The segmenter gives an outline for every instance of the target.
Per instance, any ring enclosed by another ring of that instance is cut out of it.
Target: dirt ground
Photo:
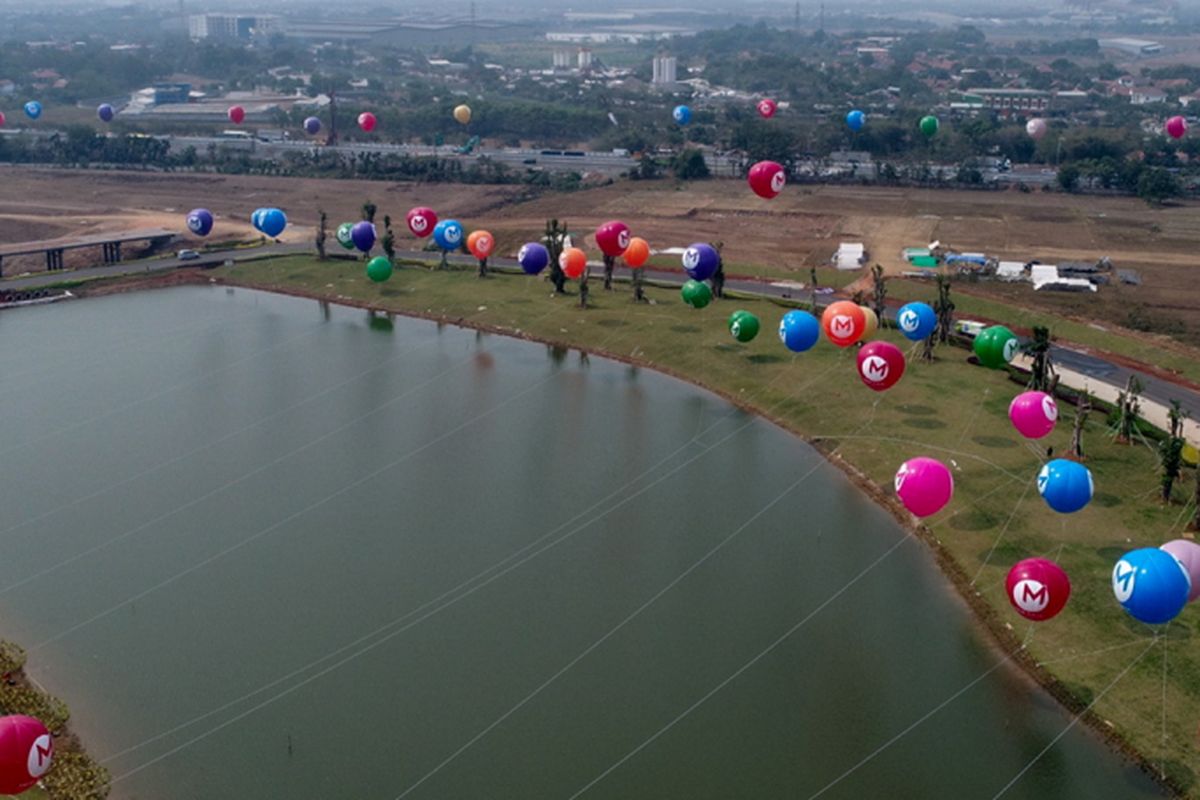
[[[522,187],[66,170],[0,166],[0,241],[10,243],[59,236],[159,226],[184,232],[183,215],[194,206],[212,209],[217,224],[208,241],[257,236],[247,221],[255,207],[273,205],[284,209],[291,220],[283,241],[311,240],[319,207],[328,211],[330,226],[359,219],[361,206],[368,199],[378,204],[377,223],[390,213],[403,250],[417,244],[402,223],[406,210],[415,205],[431,205],[442,217],[455,216],[469,228],[486,227],[497,236],[499,255],[513,255],[523,242],[538,237],[549,217],[567,220],[590,253],[596,251],[591,233],[601,221],[620,217],[657,249],[704,241],[722,241],[728,273],[806,280],[812,267],[825,267],[840,241],[864,241],[871,261],[894,275],[907,268],[899,251],[938,240],[947,247],[1021,261],[1092,261],[1108,255],[1116,267],[1138,269],[1144,281],[1139,287],[1104,287],[1096,294],[1034,293],[1028,285],[974,284],[969,290],[1036,308],[1169,334],[1182,341],[1200,346],[1200,265],[1200,217],[1194,204],[1155,209],[1133,199],[1040,193],[951,191],[883,187],[793,186],[773,201],[761,200],[735,181],[721,180],[679,185],[669,181],[624,182],[567,194],[544,194],[522,201]],[[81,252],[71,257],[82,261],[96,256]],[[198,244],[192,236],[178,246]]]

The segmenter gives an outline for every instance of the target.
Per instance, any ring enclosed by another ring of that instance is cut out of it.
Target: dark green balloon
[[[1011,361],[1018,349],[1019,343],[1014,333],[1003,325],[997,325],[985,329],[976,336],[973,345],[974,351],[980,363],[987,367],[995,369],[1001,368]]]
[[[753,340],[758,334],[760,327],[760,323],[757,317],[749,312],[740,310],[733,313],[729,320],[729,329],[734,338],[743,343]]]
[[[927,137],[932,137],[937,134],[939,127],[939,123],[938,118],[932,115],[924,116],[920,121],[919,126],[921,133]]]
[[[349,250],[354,248],[351,232],[353,227],[353,223],[343,223],[336,229],[335,237],[340,245]]]
[[[383,282],[387,280],[391,277],[393,269],[390,261],[387,257],[381,256],[377,256],[369,261],[367,265],[367,274],[370,279],[375,282]]]
[[[712,294],[707,284],[693,280],[689,280],[683,286],[681,292],[684,302],[693,307],[698,309],[707,306],[710,302],[712,298]]]

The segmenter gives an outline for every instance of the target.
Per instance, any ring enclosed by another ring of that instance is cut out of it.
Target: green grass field
[[[1157,459],[1148,447],[1117,445],[1110,439],[1103,413],[1093,412],[1084,441],[1097,487],[1094,502],[1076,515],[1058,515],[1047,508],[1036,492],[1034,478],[1049,445],[1059,454],[1068,450],[1073,411],[1065,409],[1057,431],[1035,446],[1027,445],[1009,425],[1006,406],[1020,388],[1004,373],[970,365],[963,350],[944,347],[933,365],[911,360],[901,383],[882,395],[869,390],[857,379],[853,350],[838,350],[824,340],[808,353],[796,355],[784,349],[774,332],[785,309],[766,301],[724,300],[698,311],[683,305],[675,290],[648,289],[653,304],[633,304],[626,285],[607,293],[593,280],[593,309],[579,310],[575,296],[552,298],[550,285],[541,279],[503,274],[481,282],[471,272],[400,269],[387,284],[370,284],[360,264],[293,256],[214,270],[211,276],[248,286],[304,292],[528,335],[658,366],[749,405],[837,454],[882,487],[890,487],[895,470],[906,459],[924,453],[954,464],[957,490],[950,507],[926,522],[963,591],[985,602],[978,610],[1002,631],[1007,625],[1084,705],[1099,697],[1093,711],[1192,796],[1199,796],[1196,733],[1200,705],[1200,609],[1190,608],[1160,632],[1128,618],[1111,595],[1110,574],[1117,557],[1130,548],[1158,545],[1181,534],[1189,517],[1193,473],[1188,470],[1171,506],[1157,502]],[[1033,554],[1057,559],[1070,574],[1074,590],[1064,614],[1044,624],[1028,623],[1010,609],[1002,585],[1011,563]],[[726,331],[726,317],[739,307],[759,315],[763,332],[750,344],[737,344]],[[1106,693],[1105,688],[1141,654],[1135,666]],[[909,350],[909,343],[890,332],[882,336]],[[973,314],[974,303],[958,297],[962,311]]]

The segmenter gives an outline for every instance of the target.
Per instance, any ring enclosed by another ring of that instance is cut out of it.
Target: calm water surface
[[[808,798],[851,769],[823,798],[993,798],[1071,719],[997,660],[922,549],[810,449],[783,432],[681,382],[599,359],[419,321],[372,319],[364,312],[254,292],[213,287],[169,289],[0,314],[0,464],[0,633],[28,646],[33,674],[72,705],[76,729],[117,778],[114,797],[176,800],[187,798],[570,798],[583,789],[588,798]],[[1006,792],[1009,798],[1130,798],[1159,796],[1150,784],[1082,730],[1073,730]],[[864,764],[865,758],[981,676],[975,685]]]

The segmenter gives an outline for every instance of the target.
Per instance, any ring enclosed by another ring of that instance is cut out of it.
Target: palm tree
[[[880,327],[885,327],[886,294],[887,292],[884,277],[884,271],[881,265],[875,264],[871,271],[873,282],[873,309],[877,315],[878,321]]]
[[[373,224],[374,222],[377,206],[369,200],[362,205],[362,219]]]
[[[389,260],[394,262],[395,258],[395,236],[391,226],[391,220],[390,215],[385,215],[384,220],[384,227],[385,231],[381,245]]]
[[[721,299],[724,297],[723,290],[725,279],[722,250],[723,250],[723,241],[712,242],[711,245],[716,252],[718,257],[716,269],[712,277],[713,291],[714,298]]]
[[[1171,400],[1168,415],[1170,427],[1170,436],[1174,438],[1183,438],[1183,422],[1190,416],[1190,412],[1183,410],[1179,400]]]
[[[936,331],[938,343],[946,344],[953,325],[953,313],[956,306],[950,298],[951,284],[946,276],[940,274],[936,276],[938,291],[938,297],[934,304],[934,308],[938,321]]]
[[[1115,428],[1116,441],[1127,444],[1132,442],[1133,435],[1137,432],[1137,421],[1140,410],[1140,393],[1144,388],[1140,381],[1135,375],[1131,374],[1128,378],[1126,388],[1119,394],[1117,402],[1118,418]]]
[[[1085,458],[1082,446],[1082,433],[1088,416],[1092,408],[1088,391],[1085,387],[1076,398],[1076,410],[1073,429],[1071,447],[1071,453],[1074,458],[1081,460]]]
[[[326,260],[326,255],[325,244],[327,236],[327,213],[323,210],[319,210],[319,226],[316,235],[315,243],[319,260]]]
[[[1033,330],[1034,338],[1024,349],[1026,354],[1033,359],[1031,367],[1031,377],[1028,385],[1029,389],[1053,394],[1058,382],[1058,377],[1050,355],[1051,340],[1049,328],[1042,326],[1036,326]]]
[[[1163,504],[1170,503],[1172,489],[1175,482],[1180,476],[1182,469],[1182,450],[1184,442],[1182,438],[1172,436],[1161,441],[1159,447],[1160,464],[1162,468],[1162,473],[1160,477],[1161,497]]]
[[[554,285],[556,294],[565,294],[565,285],[566,277],[559,264],[559,260],[568,232],[568,226],[566,222],[561,223],[555,218],[546,221],[545,237],[546,245],[549,252],[551,272],[550,279]]]

